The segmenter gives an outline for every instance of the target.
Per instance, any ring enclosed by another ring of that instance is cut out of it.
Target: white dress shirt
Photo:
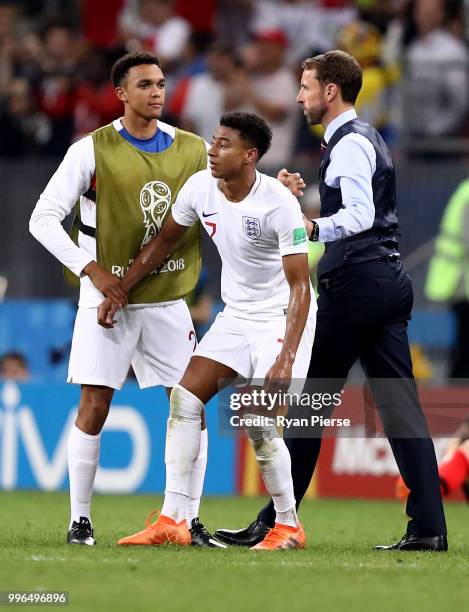
[[[325,173],[325,182],[329,187],[341,190],[342,198],[342,209],[329,217],[314,219],[319,227],[319,240],[323,243],[342,239],[367,230],[372,227],[375,216],[375,209],[373,199],[372,178],[376,169],[376,152],[370,141],[363,134],[353,133],[348,133],[331,149],[330,162]],[[355,110],[351,109],[344,112],[337,117],[327,126],[324,137],[327,144],[337,129],[357,117]]]

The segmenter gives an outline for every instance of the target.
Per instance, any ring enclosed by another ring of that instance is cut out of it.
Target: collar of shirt
[[[324,139],[327,144],[333,135],[336,130],[346,123],[352,120],[357,118],[356,110],[352,108],[342,113],[333,120],[327,127],[325,131]]]

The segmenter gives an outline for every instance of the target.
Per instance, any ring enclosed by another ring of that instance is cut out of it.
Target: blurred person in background
[[[260,0],[254,3],[255,7],[251,28],[254,33],[269,30],[280,29],[285,32],[290,44],[287,53],[287,64],[297,66],[305,56],[312,52],[317,53],[329,50],[333,47],[338,30],[356,18],[358,14],[353,2],[349,0],[338,0],[314,2],[310,0]]]
[[[390,130],[387,98],[389,82],[388,73],[381,60],[382,37],[380,31],[373,25],[364,21],[357,20],[352,22],[340,30],[337,39],[337,47],[354,56],[361,65],[363,77],[363,84],[356,105],[357,112],[364,121],[373,125],[386,140]]]
[[[47,147],[47,153],[56,156],[64,154],[72,140],[74,129],[75,79],[81,48],[79,38],[73,29],[66,23],[51,23],[46,26],[43,35],[44,53],[41,59],[41,82],[39,88],[39,94],[41,109],[50,117],[52,134]]]
[[[218,0],[218,7],[216,21],[216,30],[219,38],[236,49],[239,50],[250,42],[252,27],[252,21],[256,5],[255,0]]]
[[[450,357],[449,378],[453,384],[466,384],[469,377],[469,268],[468,264],[469,252],[469,180],[465,179],[458,187],[450,199],[444,211],[435,245],[435,251],[431,259],[425,285],[425,294],[428,299],[437,302],[448,304],[453,313],[455,322],[455,341]]]
[[[186,44],[181,57],[182,65],[179,75],[179,79],[182,80],[204,73],[207,69],[207,63],[206,59],[207,53],[211,46],[214,42],[214,38],[212,34],[204,31],[193,31],[190,36]]]
[[[0,98],[0,157],[18,157],[35,154],[40,154],[46,150],[51,137],[50,121],[46,115],[38,111],[35,105],[33,93],[29,82],[25,79],[12,79],[7,86],[6,96]]]
[[[272,146],[259,164],[260,169],[270,168],[277,170],[288,165],[293,153],[296,123],[299,115],[297,110],[289,102],[296,95],[297,87],[294,75],[290,68],[285,65],[285,56],[288,46],[288,40],[283,30],[266,30],[256,33],[253,43],[248,47],[244,49],[243,57],[249,74],[239,71],[232,80],[231,96],[237,91],[237,106],[249,107],[264,118],[272,128],[273,136]]]
[[[74,101],[74,135],[73,140],[77,140],[101,126],[109,123],[121,115],[122,105],[115,93],[114,87],[109,79],[110,65],[107,54],[102,50],[90,48],[81,59],[78,69],[80,76],[75,88]]]
[[[177,64],[181,57],[186,44],[189,38],[191,30],[189,23],[184,19],[175,14],[175,0],[127,0],[119,19],[121,35],[128,45],[132,45],[132,39],[136,39],[144,49],[156,54],[160,60],[162,68],[167,75]]]
[[[248,78],[240,62],[239,58],[231,47],[223,43],[215,43],[209,48],[206,58],[207,71],[203,73],[181,81],[175,91],[169,106],[170,113],[180,117],[180,124],[182,128],[199,134],[207,141],[211,140],[215,130],[218,126],[220,116],[227,110],[238,109],[243,106],[242,96],[239,100],[237,88],[234,101],[231,100],[230,93],[232,89],[232,83],[237,84],[239,80]]]
[[[439,474],[441,490],[443,497],[450,495],[461,489],[468,503],[469,503],[469,417],[467,417],[454,433],[448,445],[444,456],[439,466]],[[395,486],[395,496],[401,501],[405,503],[408,497],[409,491],[404,482],[402,477],[398,477]]]
[[[29,368],[27,358],[21,353],[16,351],[12,351],[6,353],[0,357],[0,379],[5,380],[13,380],[21,382],[24,382],[28,380],[30,376]]]
[[[405,73],[403,84],[404,114],[403,131],[413,136],[428,137],[454,136],[460,134],[466,121],[468,109],[468,75],[469,59],[467,46],[448,27],[448,13],[446,0],[416,0],[414,6],[414,17],[416,28],[416,36],[409,45],[404,55]]]

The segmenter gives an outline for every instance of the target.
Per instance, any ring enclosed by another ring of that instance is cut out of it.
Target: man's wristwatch
[[[319,240],[319,226],[314,220],[310,220],[313,226],[313,228],[309,240],[315,242]]]

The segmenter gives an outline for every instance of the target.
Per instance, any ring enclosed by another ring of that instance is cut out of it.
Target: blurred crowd
[[[423,139],[464,137],[468,132],[468,59],[463,0],[212,0],[0,0],[0,156],[63,155],[70,143],[122,114],[109,79],[110,66],[123,52],[144,49],[157,53],[168,80],[165,120],[210,139],[221,113],[231,109],[253,110],[264,116],[274,129],[274,143],[263,164],[274,168],[286,165],[293,155],[307,156],[314,151],[321,132],[304,130],[304,121],[295,103],[302,58],[339,47],[355,55],[364,69],[364,86],[358,102],[360,116],[376,125],[390,144],[400,139]]]

